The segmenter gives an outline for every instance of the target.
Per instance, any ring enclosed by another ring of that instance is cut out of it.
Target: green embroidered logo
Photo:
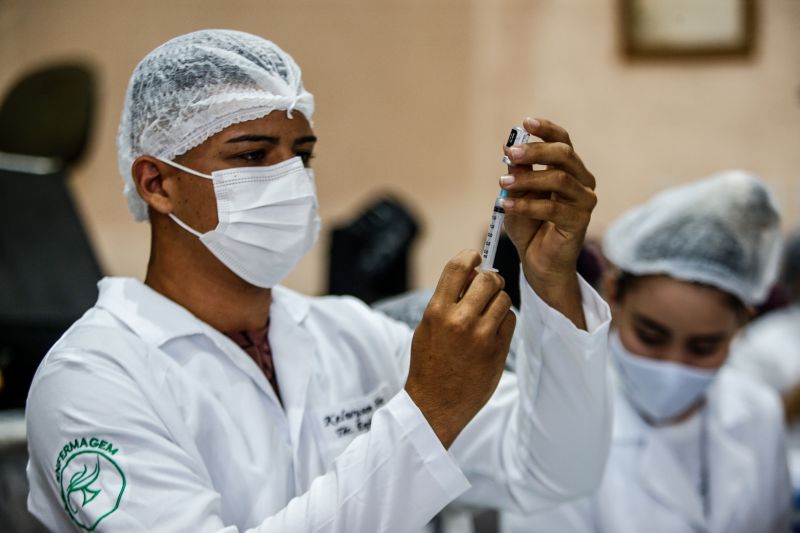
[[[101,521],[117,510],[126,487],[126,479],[122,470],[114,459],[119,450],[109,442],[95,437],[85,438],[69,441],[59,453],[56,463],[56,479],[60,486],[62,502],[66,511],[70,517],[79,527],[88,531],[93,531]]]

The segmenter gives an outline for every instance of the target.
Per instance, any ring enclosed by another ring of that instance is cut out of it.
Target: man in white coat
[[[53,530],[122,531],[404,532],[418,530],[451,501],[533,512],[591,492],[598,485],[608,449],[610,410],[605,384],[608,308],[575,273],[576,259],[595,203],[594,180],[572,148],[567,132],[547,120],[526,119],[524,126],[542,140],[506,151],[516,165],[501,181],[512,197],[505,204],[507,228],[522,258],[524,344],[516,376],[502,372],[515,321],[501,278],[492,272],[474,272],[480,261],[477,251],[462,252],[448,263],[416,332],[350,298],[305,296],[277,285],[315,242],[319,227],[313,175],[308,166],[316,140],[310,123],[314,104],[291,57],[269,41],[238,31],[207,30],[181,36],[152,51],[136,68],[129,84],[118,140],[120,165],[131,210],[137,219],[151,221],[152,247],[145,282],[112,277],[101,281],[98,301],[49,352],[37,372],[28,400],[30,511]],[[533,171],[534,163],[549,165],[549,170]]]

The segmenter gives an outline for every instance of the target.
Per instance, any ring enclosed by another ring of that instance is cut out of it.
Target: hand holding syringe
[[[492,215],[483,248],[482,253],[482,262],[479,268],[480,271],[498,271],[493,267],[499,240],[502,230],[505,213],[503,206],[503,199],[507,197],[507,191],[501,190],[494,204]],[[511,131],[506,144],[507,147],[526,143],[529,137],[529,133],[522,128],[515,127]],[[509,166],[513,164],[507,156],[503,156],[502,162]]]

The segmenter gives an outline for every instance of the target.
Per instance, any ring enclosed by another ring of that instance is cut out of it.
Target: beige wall
[[[622,210],[667,185],[687,181],[727,167],[742,167],[760,173],[780,195],[788,226],[800,222],[800,0],[763,0],[757,53],[748,60],[628,64],[618,54],[616,0],[301,0],[201,2],[152,0],[125,2],[93,0],[0,0],[0,92],[27,68],[58,58],[81,57],[94,63],[100,75],[101,100],[94,142],[84,163],[75,171],[72,186],[105,269],[110,274],[143,276],[148,248],[147,226],[133,223],[126,211],[115,159],[115,134],[126,81],[137,61],[151,49],[174,35],[206,27],[236,28],[272,38],[293,55],[304,70],[306,85],[317,96],[316,130],[320,140],[316,165],[323,221],[330,224],[348,216],[379,191],[393,190],[412,202],[427,226],[415,252],[416,286],[433,284],[443,263],[458,250],[480,244],[503,166],[499,163],[500,147],[509,127],[528,115],[550,117],[568,127],[581,155],[597,177],[600,201],[590,230],[596,235]],[[286,283],[311,294],[324,290],[324,239]]]

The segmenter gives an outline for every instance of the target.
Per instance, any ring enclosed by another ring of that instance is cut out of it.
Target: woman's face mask
[[[204,234],[196,231],[173,214],[169,215],[177,224],[196,236],[220,261],[241,278],[258,287],[271,288],[283,280],[316,242],[320,227],[313,171],[304,167],[301,157],[294,157],[278,164],[269,166],[228,168],[206,175],[171,161],[161,159],[164,163],[194,175],[212,180],[217,204],[218,226]]]
[[[699,402],[719,369],[727,359],[730,342],[741,325],[741,313],[732,304],[730,296],[716,289],[660,275],[638,277],[625,287],[621,296],[614,290],[610,291],[615,328],[611,341],[612,352],[624,392],[635,408],[653,422],[664,422],[683,414]]]
[[[707,389],[716,377],[718,370],[706,370],[691,367],[678,363],[653,359],[634,354],[625,349],[619,337],[619,333],[615,330],[611,333],[610,346],[613,358],[623,391],[633,407],[651,421],[658,424],[668,421],[685,413],[702,399]]]

